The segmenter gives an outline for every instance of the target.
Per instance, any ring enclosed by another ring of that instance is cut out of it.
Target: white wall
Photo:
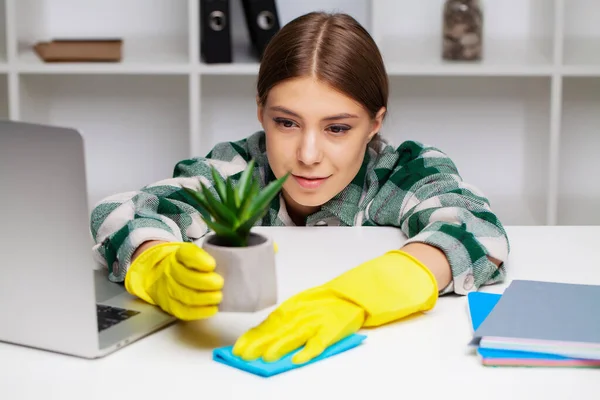
[[[464,178],[484,190],[505,224],[600,223],[600,182],[593,178],[600,170],[600,162],[593,154],[599,144],[597,132],[600,94],[600,2],[593,0],[484,0],[484,61],[476,64],[447,63],[440,60],[442,0],[276,0],[282,23],[311,10],[345,11],[356,17],[374,36],[382,50],[391,81],[389,116],[382,133],[395,144],[410,138],[438,146],[455,160]],[[206,65],[198,59],[198,0],[0,0],[0,33],[0,116],[81,128],[86,140],[91,204],[110,193],[132,189],[171,175],[175,162],[186,157],[205,154],[219,141],[240,139],[260,128],[256,118],[254,97],[257,62],[248,56],[248,39],[239,1],[232,0],[236,61],[233,65]],[[43,64],[30,49],[35,41],[68,36],[121,36],[125,39],[123,63],[114,64]]]

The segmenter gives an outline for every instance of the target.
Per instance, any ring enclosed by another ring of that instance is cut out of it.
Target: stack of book
[[[122,54],[123,38],[65,38],[63,39],[54,39],[48,42],[39,42],[35,44],[33,48],[36,54],[45,62],[120,62],[122,58]]]
[[[475,292],[468,295],[469,312],[474,333],[470,345],[475,347],[483,365],[492,366],[559,367],[600,367],[600,313],[597,307],[600,303],[600,286],[525,280],[514,280],[502,294]]]

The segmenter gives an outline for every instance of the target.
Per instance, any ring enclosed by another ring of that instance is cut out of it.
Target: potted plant
[[[251,231],[254,224],[265,215],[271,202],[279,193],[289,173],[270,183],[261,190],[258,181],[253,176],[255,161],[251,159],[236,185],[229,176],[225,181],[212,165],[211,170],[216,196],[201,182],[201,191],[186,189],[206,215],[201,216],[211,231],[206,235],[201,247],[214,257],[216,262],[216,271],[224,278],[223,299],[219,307],[220,312],[256,312],[277,303],[277,286],[274,244],[271,238]]]

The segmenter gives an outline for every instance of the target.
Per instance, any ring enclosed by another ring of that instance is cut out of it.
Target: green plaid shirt
[[[421,242],[435,246],[445,253],[451,266],[453,278],[451,284],[441,292],[465,294],[483,285],[501,281],[505,278],[504,264],[509,252],[509,242],[502,224],[491,210],[488,201],[475,187],[463,182],[453,162],[441,150],[413,141],[406,141],[396,148],[384,142],[379,149],[368,147],[362,166],[353,181],[340,193],[307,218],[306,225],[349,226],[396,226],[408,237],[407,242]],[[133,252],[145,240],[190,241],[198,239],[207,233],[207,228],[194,204],[182,187],[198,189],[200,181],[212,187],[210,165],[214,166],[224,178],[230,176],[235,183],[251,158],[256,160],[255,176],[259,178],[263,187],[275,178],[268,164],[265,147],[265,133],[260,131],[241,141],[220,143],[205,157],[183,160],[175,166],[173,177],[147,186],[138,191],[123,193],[108,197],[95,206],[91,216],[91,231],[96,244],[93,248],[96,258],[108,268],[110,281],[123,282]],[[257,225],[272,226],[294,226],[281,195],[271,203],[269,211]],[[499,268],[489,261],[488,256],[503,261]]]

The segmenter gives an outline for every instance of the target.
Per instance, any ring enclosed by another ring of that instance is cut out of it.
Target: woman
[[[260,225],[365,225],[396,226],[409,237],[402,249],[394,249],[347,272],[329,282],[296,295],[279,305],[264,322],[241,336],[234,346],[234,353],[247,360],[260,357],[271,362],[304,345],[292,360],[303,364],[322,352],[326,347],[361,328],[378,326],[434,307],[439,295],[449,293],[465,294],[485,284],[502,281],[509,248],[507,235],[482,193],[462,180],[453,162],[440,150],[407,140],[395,149],[378,136],[387,111],[388,81],[382,58],[372,38],[352,17],[342,14],[309,13],[285,25],[270,43],[263,56],[257,83],[257,117],[264,129],[240,141],[219,144],[205,157],[181,161],[175,168],[174,177],[133,192],[108,197],[93,210],[91,226],[98,258],[109,267],[109,279],[124,283],[129,292],[183,320],[207,318],[217,313],[224,279],[214,272],[215,260],[191,242],[208,232],[197,210],[187,200],[183,186],[198,189],[200,181],[211,183],[210,165],[216,166],[222,176],[237,180],[250,159],[255,159],[263,186],[291,170],[292,175]]]

